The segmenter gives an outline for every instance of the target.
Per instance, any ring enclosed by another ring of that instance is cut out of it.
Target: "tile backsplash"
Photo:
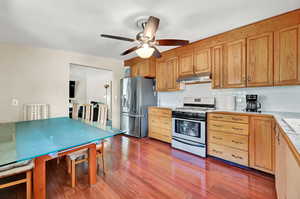
[[[262,111],[272,111],[295,112],[300,112],[300,86],[293,86],[271,87],[242,88],[228,89],[211,89],[211,84],[197,84],[193,85],[187,85],[182,91],[172,92],[158,92],[158,102],[159,106],[172,107],[183,106],[183,97],[194,97],[211,96],[215,96],[217,101],[220,100],[220,96],[236,96],[236,101],[237,107],[245,106],[245,94],[256,94],[259,96],[259,100],[262,104]]]

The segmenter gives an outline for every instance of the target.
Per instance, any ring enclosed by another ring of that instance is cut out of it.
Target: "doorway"
[[[112,88],[113,72],[110,70],[98,68],[97,67],[85,66],[77,64],[70,64],[69,89],[69,113],[72,118],[72,108],[74,103],[81,105],[87,104],[91,104],[96,107],[99,104],[106,104],[108,107],[108,112],[107,119],[108,117],[107,125],[112,126]],[[79,113],[78,114],[79,118],[82,117],[82,110],[79,109]]]

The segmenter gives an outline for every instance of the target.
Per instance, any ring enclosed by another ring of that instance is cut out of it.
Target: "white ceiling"
[[[135,20],[141,16],[155,15],[161,19],[160,27],[156,37],[160,39],[165,38],[188,39],[194,41],[266,18],[299,8],[300,8],[300,0],[188,0],[111,0],[107,1],[103,0],[0,0],[0,41],[24,44],[33,46],[66,50],[99,56],[111,57],[119,59],[129,58],[135,56],[135,52],[131,55],[121,58],[119,54],[134,44],[127,42],[100,38],[100,33],[119,35],[134,38],[139,29],[136,27]],[[168,49],[160,47],[162,51]]]

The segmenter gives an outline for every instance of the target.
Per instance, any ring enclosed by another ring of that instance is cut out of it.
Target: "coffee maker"
[[[246,112],[262,112],[258,109],[261,109],[261,103],[258,102],[258,95],[250,94],[248,95],[246,95]]]

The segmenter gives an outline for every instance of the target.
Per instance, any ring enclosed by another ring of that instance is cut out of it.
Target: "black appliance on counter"
[[[250,95],[246,95],[246,112],[262,112],[258,109],[261,109],[261,104],[262,103],[258,102],[258,95],[248,94]]]

